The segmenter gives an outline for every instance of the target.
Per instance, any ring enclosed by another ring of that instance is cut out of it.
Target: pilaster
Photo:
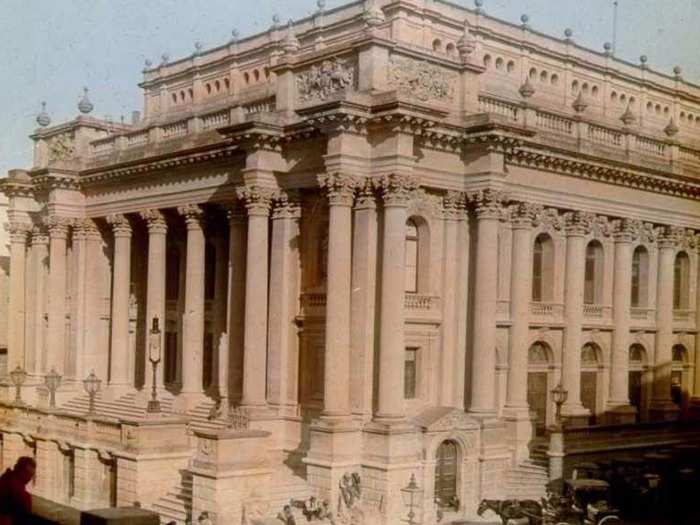
[[[45,356],[44,349],[45,333],[46,291],[48,264],[48,246],[49,242],[47,233],[43,227],[35,226],[32,231],[29,263],[27,307],[26,326],[26,363],[27,371],[31,374],[38,374],[45,371]]]
[[[49,283],[48,298],[49,305],[48,310],[48,333],[51,338],[51,344],[46,345],[47,355],[45,370],[53,368],[61,375],[65,375],[65,368],[67,341],[65,317],[66,317],[66,253],[67,235],[73,219],[66,217],[54,215],[49,215],[46,219],[46,225],[49,231],[50,253]]]
[[[32,228],[31,224],[11,221],[7,228],[10,234],[10,281],[8,310],[9,314],[8,325],[8,344],[7,371],[10,372],[18,366],[26,370],[25,341],[25,278],[27,237]]]

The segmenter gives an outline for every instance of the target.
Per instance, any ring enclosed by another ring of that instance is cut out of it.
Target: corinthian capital
[[[510,215],[512,227],[517,229],[532,228],[538,221],[543,212],[542,206],[535,204],[524,202],[519,202],[512,206]]]
[[[675,248],[679,242],[684,233],[684,229],[676,226],[662,225],[658,231],[658,240],[659,248]]]
[[[140,212],[140,217],[146,222],[149,233],[167,233],[167,225],[164,214],[158,209],[148,209]]]
[[[42,225],[37,225],[32,228],[31,235],[31,242],[32,246],[47,245],[49,242],[48,234],[46,228]]]
[[[489,188],[471,194],[469,198],[470,202],[473,206],[478,219],[498,219],[502,216],[502,212],[506,196],[503,192]]]
[[[50,238],[66,238],[69,228],[74,224],[74,219],[69,217],[54,215],[49,215],[44,218],[44,224],[48,229]]]
[[[128,218],[123,214],[111,214],[106,217],[106,221],[110,225],[115,236],[126,236],[131,235],[131,225]]]
[[[355,205],[356,209],[372,209],[376,208],[376,203],[375,186],[372,179],[366,178],[358,183]]]
[[[323,175],[319,177],[319,184],[325,191],[328,198],[329,205],[346,206],[351,206],[353,201],[355,190],[357,186],[357,181],[353,176],[337,172]]]
[[[188,204],[183,206],[179,206],[177,209],[178,212],[184,219],[188,229],[193,228],[199,228],[203,227],[204,211],[198,204]]]
[[[300,196],[298,192],[293,190],[291,191],[282,191],[275,193],[272,199],[273,204],[272,219],[298,219],[301,215],[301,207]]]
[[[381,193],[384,202],[384,206],[393,206],[406,207],[414,195],[419,186],[419,184],[416,178],[408,175],[398,174],[390,174],[377,179],[377,184],[378,188]]]
[[[243,202],[247,209],[249,215],[262,215],[266,216],[269,214],[274,191],[268,188],[252,185],[250,186],[244,186],[237,188],[237,196]]]
[[[575,211],[565,213],[565,227],[567,236],[583,236],[588,234],[592,231],[595,220],[595,215],[589,212]]]
[[[628,218],[624,218],[618,220],[613,223],[613,235],[616,242],[621,243],[630,243],[634,240],[639,237],[643,227],[642,221]]]
[[[458,220],[464,216],[466,205],[466,195],[462,192],[450,190],[443,196],[442,205],[445,219]]]
[[[15,221],[11,221],[5,224],[5,228],[10,235],[10,239],[12,243],[26,243],[28,235],[32,230],[32,224],[23,222]]]
[[[99,239],[100,235],[99,229],[93,220],[89,218],[81,218],[75,220],[73,224],[73,239],[76,240]]]

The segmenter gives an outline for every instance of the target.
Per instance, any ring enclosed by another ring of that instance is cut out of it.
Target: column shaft
[[[86,294],[88,286],[87,280],[87,269],[89,265],[94,264],[94,260],[87,259],[87,242],[88,230],[85,226],[86,222],[93,222],[89,219],[83,219],[75,224],[73,231],[74,276],[72,298],[72,325],[75,343],[75,354],[72,369],[67,371],[68,375],[81,379],[88,374],[88,369],[83,375],[86,349],[85,343],[86,339],[87,314],[86,306]]]
[[[671,412],[674,408],[671,397],[671,378],[673,331],[673,299],[675,242],[672,235],[660,237],[658,256],[658,276],[656,310],[656,338],[652,400],[650,410],[656,413],[654,417],[660,417],[657,412]]]
[[[354,187],[353,180],[349,177],[338,174],[326,176],[322,182],[328,194],[329,206],[329,225],[325,337],[324,388],[324,404],[323,415],[329,417],[344,417],[350,415],[350,305],[352,218],[351,210]]]
[[[228,292],[227,281],[228,272],[226,239],[223,232],[217,230],[214,242],[215,261],[214,292],[212,316],[213,348],[212,371],[212,388],[218,390],[222,382],[221,377],[221,368],[226,365],[220,354],[222,341],[222,336],[229,337],[226,333]]]
[[[443,282],[443,292],[442,297],[443,307],[442,342],[440,365],[439,406],[454,406],[453,396],[454,392],[453,382],[455,378],[454,372],[457,337],[456,325],[457,321],[456,315],[457,279],[457,223],[457,218],[451,209],[447,207],[448,203],[444,202],[446,206],[445,213],[444,229]]]
[[[630,321],[631,289],[632,247],[632,239],[630,233],[620,230],[616,235],[614,270],[613,297],[613,317],[614,323],[611,372],[610,377],[610,394],[608,404],[611,410],[629,405],[628,378]]]
[[[268,390],[267,395],[268,402],[280,412],[296,404],[296,396],[292,386],[296,384],[296,328],[294,321],[298,296],[297,284],[299,263],[297,245],[298,247],[300,207],[296,195],[280,193],[275,200],[275,206],[272,218],[272,231],[270,263],[269,312],[268,337],[269,345],[269,359],[267,377]]]
[[[510,332],[510,347],[508,365],[506,408],[518,411],[528,410],[527,391],[527,382],[529,319],[532,288],[532,212],[529,206],[521,205],[514,212],[512,227],[512,254],[510,287],[511,291],[510,306],[511,327]]]
[[[404,330],[405,274],[405,234],[408,202],[412,191],[417,185],[411,178],[396,175],[385,177],[382,181],[384,208],[380,311],[379,395],[376,418],[387,421],[400,421],[405,417],[404,394],[404,365],[405,353]]]
[[[18,366],[25,369],[25,291],[26,251],[27,236],[32,226],[28,224],[11,222],[10,227],[10,279],[9,298],[8,349],[7,372],[11,371]]]
[[[256,187],[243,187],[238,196],[245,201],[248,212],[248,225],[246,267],[243,373],[242,405],[252,408],[264,408],[266,404],[267,329],[268,309],[268,228],[271,191]]]
[[[146,221],[148,232],[147,292],[146,305],[146,330],[150,332],[153,318],[158,318],[161,332],[161,360],[157,369],[156,385],[159,389],[164,387],[164,365],[166,321],[166,300],[165,296],[166,282],[166,254],[167,224],[162,213],[156,209],[150,209],[141,213],[141,217]],[[144,388],[152,387],[153,377],[147,343],[145,355],[145,383]]]
[[[245,210],[234,206],[227,211],[229,223],[228,289],[228,322],[227,331],[229,335],[228,361],[226,371],[227,380],[222,383],[220,393],[223,397],[226,393],[233,401],[240,402],[242,394],[243,366],[245,297],[246,274],[246,225]],[[224,388],[230,391],[225,393]]]
[[[186,265],[185,274],[185,302],[183,318],[182,380],[182,393],[186,395],[197,395],[203,393],[203,367],[204,317],[205,255],[205,239],[202,222],[203,218],[203,210],[197,205],[188,205],[180,208],[179,212],[185,219],[187,227]]]
[[[35,227],[32,233],[30,253],[28,262],[27,289],[26,319],[25,327],[26,333],[25,346],[27,371],[32,374],[36,374],[42,372],[44,320],[45,282],[45,266],[48,255],[47,248],[49,239],[40,227]]]
[[[64,217],[50,216],[47,222],[49,230],[50,244],[49,248],[50,256],[48,299],[49,303],[48,312],[48,332],[50,340],[46,346],[46,370],[53,368],[60,374],[65,374],[66,328],[66,303],[65,299],[66,293],[66,241],[70,220]]]
[[[498,223],[501,204],[497,194],[488,190],[476,196],[477,236],[474,288],[473,340],[472,344],[473,358],[472,362],[471,395],[470,411],[477,414],[493,414],[496,409],[495,403],[496,327],[497,279],[498,238]]]
[[[112,215],[107,218],[112,227],[114,238],[113,269],[112,291],[110,371],[109,386],[124,387],[132,383],[129,373],[129,359],[134,356],[129,356],[129,310],[131,275],[131,227],[126,217],[122,215]]]

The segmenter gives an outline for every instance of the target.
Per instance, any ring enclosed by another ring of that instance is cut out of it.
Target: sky
[[[31,165],[32,143],[28,137],[36,127],[35,118],[45,100],[53,124],[74,118],[83,86],[89,87],[96,117],[108,116],[117,121],[122,114],[128,119],[132,110],[141,110],[142,100],[138,85],[146,58],[157,64],[164,52],[173,59],[189,55],[194,49],[194,42],[201,41],[207,49],[227,42],[234,28],[243,36],[267,30],[274,14],[278,14],[282,21],[304,17],[316,10],[316,0],[0,0],[0,178],[11,168],[27,168]],[[619,0],[616,56],[635,63],[642,54],[648,55],[650,67],[670,74],[675,65],[681,65],[685,79],[700,84],[700,0]],[[490,15],[516,23],[522,14],[528,14],[532,29],[561,37],[565,28],[572,28],[576,43],[601,51],[604,42],[612,40],[613,0],[484,0],[483,8]],[[343,4],[347,0],[326,0],[327,9]],[[473,0],[451,0],[456,4],[473,7]]]

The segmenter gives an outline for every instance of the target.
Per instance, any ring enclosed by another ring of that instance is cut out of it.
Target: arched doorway
[[[457,492],[457,477],[458,451],[457,442],[450,440],[446,440],[441,443],[438,448],[436,453],[435,476],[435,500],[440,508],[457,510],[459,506],[459,502]]]
[[[628,393],[631,405],[637,409],[636,418],[637,422],[641,421],[645,409],[643,396],[644,381],[643,381],[646,362],[646,353],[644,347],[639,344],[633,344],[629,350],[628,379]]]
[[[588,343],[583,346],[581,353],[581,378],[580,376],[581,399],[582,405],[589,410],[591,415],[589,424],[594,424],[597,412],[598,379],[599,365],[599,348],[594,343]]]
[[[535,425],[535,431],[536,435],[543,435],[546,429],[548,410],[548,395],[549,391],[548,384],[548,373],[550,362],[549,356],[551,352],[547,344],[540,342],[536,342],[528,349],[528,371],[527,398],[530,409],[536,416]]]

